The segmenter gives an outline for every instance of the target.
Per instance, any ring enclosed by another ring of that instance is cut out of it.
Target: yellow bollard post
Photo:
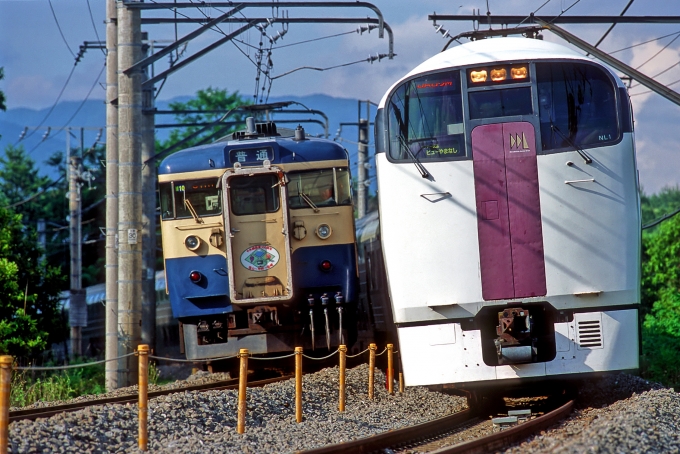
[[[377,346],[374,342],[369,345],[369,367],[368,390],[368,398],[372,400],[374,397],[374,376],[375,362]]]
[[[404,386],[403,373],[401,372],[399,372],[399,393],[402,394],[404,393]]]
[[[245,432],[246,395],[247,383],[248,357],[248,349],[240,349],[239,355],[240,359],[239,387],[237,413],[237,433],[242,434]]]
[[[394,384],[393,355],[393,344],[387,344],[387,357],[388,361],[387,370],[387,378],[388,392],[390,395],[394,394],[393,386]]]
[[[138,355],[138,446],[141,451],[146,451],[148,442],[148,433],[147,429],[148,419],[148,361],[149,345],[140,344],[137,349]]]
[[[7,452],[9,444],[9,417],[10,393],[13,356],[0,356],[0,452],[5,453]]]
[[[346,357],[347,347],[344,345],[340,345],[339,348],[339,409],[340,413],[345,411],[345,379]]]
[[[295,408],[296,422],[302,422],[302,361],[303,347],[295,347]]]

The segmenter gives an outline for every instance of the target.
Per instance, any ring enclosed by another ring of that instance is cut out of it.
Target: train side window
[[[173,192],[172,183],[168,182],[169,183],[159,183],[160,204],[161,208],[161,216],[163,220],[168,219],[173,219],[175,216],[174,211]]]
[[[446,71],[417,78],[406,82],[395,90],[388,102],[389,157],[394,160],[412,161],[411,154],[420,160],[438,161],[465,158],[465,133],[460,75],[460,71]]]
[[[612,79],[601,69],[593,65],[578,63],[537,63],[536,68],[542,145],[544,150],[572,149],[576,146],[586,147],[591,146],[600,146],[604,144],[618,141],[620,137],[620,128],[617,120],[616,91]]]
[[[229,202],[231,207],[231,211],[236,215],[246,215],[270,213],[278,211],[280,206],[279,194],[279,188],[277,176],[272,174],[264,175],[236,177],[229,179]]]
[[[511,88],[475,91],[469,93],[469,106],[471,119],[478,119],[502,117],[507,116],[530,115],[533,113],[531,92],[531,87],[519,87],[517,88]]]

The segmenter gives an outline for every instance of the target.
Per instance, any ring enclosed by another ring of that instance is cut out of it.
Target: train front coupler
[[[498,324],[496,328],[497,337],[494,341],[499,364],[518,364],[535,362],[537,354],[536,347],[536,340],[533,336],[533,320],[528,310],[523,308],[507,308],[498,313]]]

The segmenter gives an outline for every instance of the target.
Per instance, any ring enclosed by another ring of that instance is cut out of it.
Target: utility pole
[[[142,229],[141,233],[142,243],[142,268],[143,272],[142,287],[142,330],[141,337],[143,343],[150,346],[152,352],[155,352],[156,345],[156,309],[155,276],[156,254],[156,227],[157,223],[156,200],[156,182],[157,178],[156,161],[152,159],[155,154],[155,128],[154,97],[153,86],[143,88],[142,95],[142,138],[141,161],[146,163],[142,169]],[[153,66],[147,66],[146,73]]]
[[[69,189],[69,221],[70,243],[70,293],[69,322],[71,329],[71,358],[82,356],[82,327],[87,326],[87,308],[85,296],[85,292],[82,288],[82,253],[81,248],[82,238],[81,215],[82,202],[80,188],[82,169],[82,158],[78,156],[71,156],[70,142],[71,128],[66,127],[66,140]],[[81,128],[81,151],[82,147],[83,132]]]
[[[106,119],[107,126],[106,137],[106,240],[105,291],[106,297],[105,330],[105,384],[107,392],[118,388],[118,361],[111,361],[118,356],[118,253],[117,249],[118,207],[118,113],[117,103],[113,101],[118,99],[118,86],[117,19],[117,9],[116,0],[107,0],[106,21]]]
[[[128,70],[141,60],[142,50],[140,9],[128,8],[127,3],[119,2],[117,11],[118,25],[118,132],[119,168],[118,177],[119,191],[118,230],[119,242],[118,257],[119,261],[118,286],[118,322],[119,328],[118,355],[122,356],[133,352],[141,342],[142,310],[141,304],[142,282],[142,249],[141,244],[142,222],[142,163],[141,159],[142,139],[142,68]],[[137,384],[136,358],[129,356],[119,361],[118,387]]]

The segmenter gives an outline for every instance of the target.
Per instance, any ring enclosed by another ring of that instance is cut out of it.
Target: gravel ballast
[[[149,403],[149,452],[164,453],[186,452],[207,453],[217,452],[270,453],[292,452],[359,438],[437,418],[466,408],[465,399],[419,387],[407,388],[405,395],[388,395],[384,386],[384,374],[376,369],[375,400],[367,399],[368,366],[362,365],[347,371],[346,412],[338,412],[338,368],[332,368],[304,376],[304,422],[296,424],[294,412],[294,380],[248,389],[246,434],[236,434],[237,391],[184,392],[152,399]],[[672,390],[631,375],[617,374],[580,383],[576,407],[569,418],[526,441],[505,451],[509,454],[558,453],[680,453],[680,395]],[[38,452],[137,452],[137,403],[126,405],[105,405],[34,421],[20,421],[10,424],[11,451],[19,453]],[[200,373],[189,378],[194,383],[217,379],[217,374]],[[184,386],[185,380],[170,386]]]
[[[354,439],[426,421],[462,410],[467,406],[464,398],[430,391],[422,387],[408,388],[404,395],[390,396],[384,388],[385,375],[376,369],[375,400],[367,399],[368,366],[362,365],[346,371],[346,411],[338,412],[338,367],[303,376],[303,423],[295,423],[294,379],[248,390],[245,434],[236,434],[237,413],[237,391],[183,392],[151,399],[149,403],[149,451],[160,453],[192,452],[199,453],[221,452],[272,453],[291,452]],[[11,452],[137,452],[137,404],[125,405],[105,405],[34,421],[18,421],[10,425]]]

